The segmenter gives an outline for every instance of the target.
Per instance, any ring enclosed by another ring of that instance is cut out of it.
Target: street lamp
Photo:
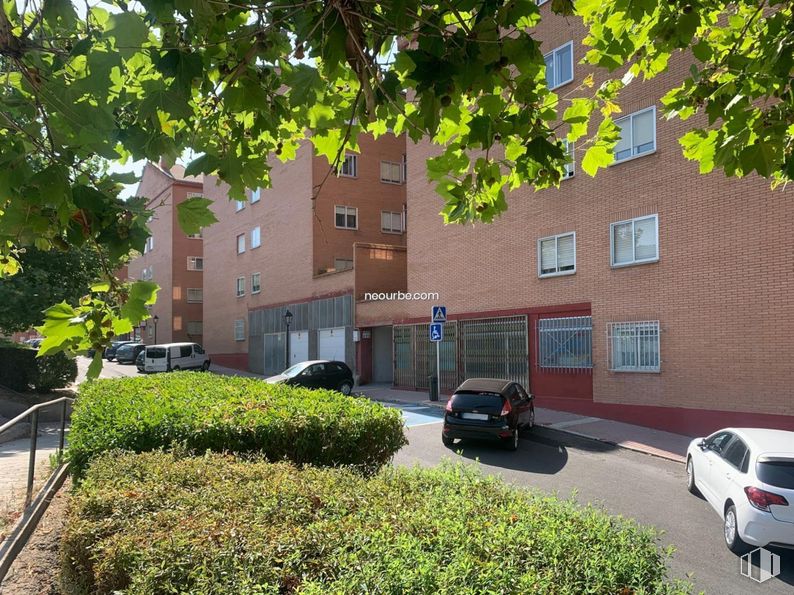
[[[153,318],[154,326],[154,344],[157,344],[157,324],[159,320],[159,318],[156,314]]]
[[[286,352],[285,363],[286,361],[285,369],[290,366],[290,332],[289,328],[293,318],[293,315],[288,309],[285,313],[283,318],[286,325],[286,335],[285,348]]]

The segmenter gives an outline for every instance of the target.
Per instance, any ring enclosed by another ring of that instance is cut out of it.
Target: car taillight
[[[502,416],[506,416],[510,414],[512,410],[511,402],[507,399],[505,399],[502,410],[500,414]]]
[[[447,402],[445,408],[446,411],[448,412],[452,412],[452,398],[450,398]]]
[[[776,494],[754,487],[745,487],[744,490],[751,505],[760,510],[769,512],[769,506],[772,505],[788,506],[788,502],[783,496]]]

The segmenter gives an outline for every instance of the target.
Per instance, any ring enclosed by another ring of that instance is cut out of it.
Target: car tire
[[[687,488],[689,492],[695,495],[699,495],[700,493],[696,485],[694,469],[693,461],[690,455],[687,459],[686,467],[687,479]]]
[[[181,368],[178,366],[176,366],[172,368],[171,371],[176,372],[180,371]]]
[[[740,538],[738,530],[738,523],[735,506],[731,504],[725,511],[723,532],[726,545],[731,552],[737,555],[742,555],[748,552],[752,548]]]
[[[209,370],[210,366],[210,362],[208,361],[206,361],[202,364],[201,369],[201,370],[205,372]]]
[[[340,384],[338,391],[345,395],[350,395],[352,391],[352,385],[349,381],[345,381]]]
[[[445,447],[450,448],[454,445],[454,438],[452,438],[442,433],[442,442]]]
[[[519,441],[519,432],[518,428],[515,428],[512,433],[510,438],[505,442],[505,448],[510,451],[515,451],[518,449]]]

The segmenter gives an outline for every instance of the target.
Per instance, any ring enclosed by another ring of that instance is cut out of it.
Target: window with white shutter
[[[611,224],[611,265],[615,267],[659,261],[658,232],[658,215],[652,215]]]
[[[388,233],[402,233],[402,213],[398,212],[381,211],[382,223],[382,231]]]
[[[203,288],[187,288],[187,303],[203,303]]]
[[[403,163],[386,161],[381,161],[380,165],[381,167],[381,173],[380,178],[382,182],[388,183],[401,184],[403,181],[403,173],[404,167]]]
[[[629,115],[625,117],[615,120],[615,124],[620,128],[620,139],[614,150],[614,160],[617,162],[655,151],[656,147],[656,108],[652,107]]]
[[[259,225],[251,230],[251,248],[253,249],[258,248],[261,244],[261,229]]]
[[[245,341],[245,319],[236,319],[234,322],[234,335],[235,341]]]
[[[241,234],[237,235],[237,253],[239,254],[244,253],[246,248],[245,247],[246,243],[245,238],[245,234]]]
[[[238,277],[236,283],[236,293],[237,297],[242,297],[245,293],[245,277]]]
[[[555,276],[575,273],[576,265],[575,232],[552,236],[538,240],[538,273],[539,277]]]

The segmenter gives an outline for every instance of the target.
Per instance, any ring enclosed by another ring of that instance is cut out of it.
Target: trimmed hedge
[[[0,348],[0,384],[17,391],[25,392],[32,389],[41,393],[45,393],[57,388],[62,388],[67,386],[75,380],[77,375],[77,362],[62,352],[40,358],[36,357],[37,350],[23,346],[3,344]]]
[[[194,458],[171,453],[111,453],[96,460],[72,496],[62,542],[62,587],[67,595],[123,593],[142,595],[173,593],[229,594],[302,593],[519,593],[523,594],[688,593],[689,584],[666,580],[667,551],[659,548],[655,531],[591,507],[510,488],[500,480],[482,476],[474,466],[460,465],[429,469],[388,467],[369,479],[347,469],[297,468],[286,463],[247,462],[217,453]]]
[[[388,461],[406,443],[400,411],[360,398],[345,396],[338,392],[268,384],[256,378],[231,377],[185,371],[132,378],[99,380],[81,385],[72,415],[68,454],[78,477],[93,456],[115,448],[142,452],[179,444],[200,453],[207,451],[257,452],[274,461],[286,459],[295,463],[327,466],[348,465],[372,472]]]

